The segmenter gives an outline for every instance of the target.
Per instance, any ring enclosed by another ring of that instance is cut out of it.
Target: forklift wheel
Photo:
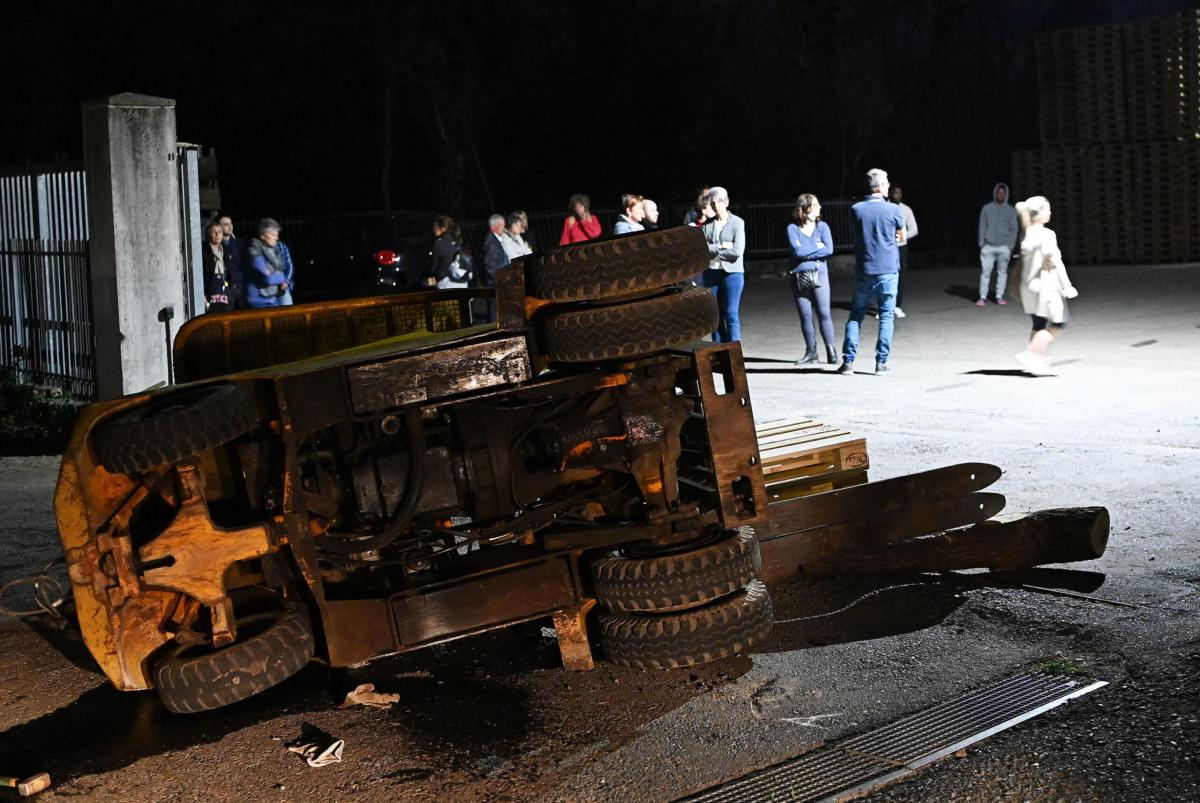
[[[165,706],[174,713],[191,713],[218,708],[244,699],[279,684],[303,668],[314,655],[313,633],[305,616],[297,611],[287,611],[239,624],[239,630],[250,633],[247,637],[227,647],[192,656],[176,653],[161,661],[154,670],[157,689]],[[262,621],[266,626],[256,632],[251,630],[253,621]]]
[[[766,586],[758,581],[753,581],[738,593],[704,607],[671,614],[617,614],[601,613],[599,617],[600,641],[610,660],[621,665],[644,669],[675,668],[709,662],[739,653],[765,638],[770,632],[773,614],[771,602]]]
[[[641,558],[610,556],[595,561],[591,568],[595,596],[600,604],[612,612],[627,613],[669,612],[698,607],[735,592],[757,577],[761,568],[761,555],[757,539],[753,531],[747,528],[730,533],[724,538],[700,549]]]
[[[539,323],[543,352],[548,359],[555,362],[575,363],[614,359],[631,359],[699,339],[715,329],[717,321],[716,302],[711,292],[705,288],[691,287],[681,291],[624,303],[578,309],[549,314]]]
[[[100,424],[91,438],[99,463],[110,472],[133,473],[185,460],[228,442],[252,430],[257,425],[257,413],[254,399],[242,386],[231,384],[205,386],[160,396]]]
[[[709,255],[703,236],[693,229],[679,227],[552,249],[546,253],[530,256],[526,262],[532,296],[555,302],[591,301],[620,296],[679,283],[704,271],[708,264]]]

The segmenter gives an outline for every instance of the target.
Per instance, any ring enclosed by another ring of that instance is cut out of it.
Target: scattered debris
[[[293,742],[287,745],[287,749],[302,756],[310,767],[319,768],[332,764],[341,762],[345,742],[308,723],[303,723],[301,736]]]
[[[344,740],[338,739],[323,748],[319,745],[314,743],[306,743],[298,745],[289,746],[287,750],[300,754],[311,768],[320,768],[335,763],[340,763],[342,759],[342,753],[344,746]]]
[[[11,776],[0,776],[0,788],[14,788],[20,797],[30,797],[50,787],[51,781],[49,773],[40,773],[23,779]]]
[[[780,720],[787,723],[804,727],[823,729],[825,726],[818,724],[819,720],[829,719],[843,716],[843,713],[829,713],[800,717],[785,717]]]
[[[400,699],[400,695],[393,693],[384,693],[376,692],[374,683],[365,683],[359,685],[352,691],[347,694],[344,700],[338,707],[347,708],[356,705],[362,705],[384,709],[388,709]]]

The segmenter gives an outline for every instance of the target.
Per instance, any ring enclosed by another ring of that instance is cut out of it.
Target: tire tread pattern
[[[659,669],[676,668],[710,662],[742,652],[767,637],[771,628],[773,610],[768,590],[760,581],[754,580],[736,594],[710,605],[677,613],[648,615],[601,613],[598,619],[601,643],[610,660],[621,665],[643,669]]]
[[[593,562],[591,570],[595,595],[599,603],[612,612],[629,613],[667,612],[697,607],[733,593],[758,577],[761,569],[761,554],[756,536],[752,530],[744,528],[717,542],[696,550],[645,558],[606,557]]]
[[[134,473],[187,459],[228,442],[253,429],[257,423],[257,413],[254,400],[240,385],[215,385],[193,391],[187,403],[142,416],[137,408],[103,423],[97,429],[92,440],[100,464],[111,473]]]
[[[612,239],[556,248],[527,258],[526,269],[533,296],[554,302],[591,301],[676,284],[700,273],[707,267],[709,259],[707,244],[699,230],[685,226],[623,236]]]
[[[690,287],[684,290],[621,304],[550,313],[540,323],[543,352],[551,361],[573,363],[617,359],[631,359],[698,339],[715,330],[718,318],[716,302],[711,292],[704,288]]]
[[[161,662],[153,672],[159,695],[166,707],[174,713],[191,713],[218,708],[247,698],[281,683],[304,667],[314,655],[314,641],[311,629],[302,613],[290,611],[281,615],[278,620],[261,633],[212,653],[182,659],[170,658]]]

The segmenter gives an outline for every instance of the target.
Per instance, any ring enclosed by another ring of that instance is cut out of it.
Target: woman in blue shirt
[[[833,254],[833,239],[828,225],[820,219],[821,206],[816,196],[802,193],[798,198],[793,213],[796,222],[788,225],[787,230],[792,259],[791,276],[793,294],[800,318],[806,349],[804,357],[796,361],[797,365],[819,363],[813,314],[818,319],[829,363],[836,365],[839,361],[830,307],[829,277],[826,258]]]

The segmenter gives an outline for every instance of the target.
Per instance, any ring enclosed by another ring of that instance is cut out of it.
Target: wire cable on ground
[[[66,618],[60,609],[67,597],[62,584],[48,573],[53,567],[64,560],[60,557],[47,564],[39,574],[13,580],[0,587],[0,617],[21,618],[46,615],[64,622]],[[4,604],[4,599],[10,590],[27,585],[32,588],[33,601],[36,607],[27,609],[11,609]]]

